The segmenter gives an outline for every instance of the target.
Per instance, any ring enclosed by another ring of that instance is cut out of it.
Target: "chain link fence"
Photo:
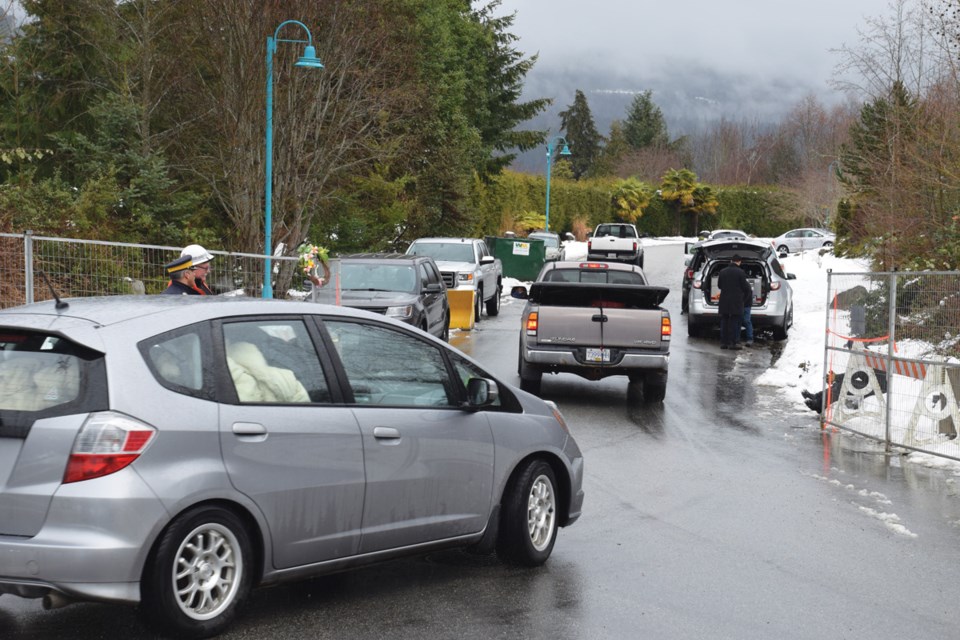
[[[28,232],[24,234],[0,234],[0,309],[54,298],[53,291],[61,298],[127,294],[160,294],[170,283],[163,266],[180,256],[181,247],[121,243],[36,236]],[[261,296],[266,265],[270,261],[275,298],[302,298],[309,294],[311,287],[297,267],[298,257],[270,257],[262,255],[232,252],[209,251],[216,257],[207,281],[215,293],[227,295]]]
[[[960,460],[960,327],[960,272],[831,273],[828,282],[824,368],[827,373],[822,401],[824,423],[896,446]]]

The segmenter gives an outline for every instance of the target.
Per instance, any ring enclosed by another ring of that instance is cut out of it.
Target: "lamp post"
[[[278,42],[305,43],[304,52],[294,66],[323,69],[323,65],[316,55],[310,30],[302,23],[296,20],[286,20],[277,27],[273,36],[267,36],[266,63],[267,72],[266,97],[265,204],[265,251],[266,255],[264,281],[262,297],[266,299],[274,297],[271,279],[272,271],[272,175],[273,125],[273,59]],[[298,25],[306,34],[307,39],[280,39],[278,35],[281,29],[288,24]]]
[[[550,197],[550,190],[551,170],[553,154],[555,148],[558,143],[562,143],[560,155],[565,156],[571,155],[568,145],[564,137],[560,136],[556,136],[548,142],[546,155],[547,159],[546,178],[546,200],[545,223],[545,231],[549,231]]]

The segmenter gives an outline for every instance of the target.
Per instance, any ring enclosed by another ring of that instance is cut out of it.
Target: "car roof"
[[[346,254],[338,256],[340,260],[350,262],[399,262],[410,263],[420,261],[432,261],[433,259],[427,256],[393,253],[357,253],[353,254]]]
[[[347,315],[354,313],[352,309],[303,301],[268,299],[240,296],[115,295],[64,299],[68,307],[56,309],[55,302],[51,300],[0,310],[0,326],[7,325],[44,330],[77,327],[101,328],[128,322],[144,321],[155,327],[157,333],[196,322],[227,316],[285,314],[318,314]]]

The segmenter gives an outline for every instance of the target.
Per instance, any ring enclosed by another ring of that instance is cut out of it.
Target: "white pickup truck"
[[[482,239],[466,238],[421,238],[414,241],[409,247],[406,253],[410,255],[430,256],[436,262],[447,289],[472,289],[476,290],[475,303],[475,319],[479,321],[484,304],[489,317],[499,315],[501,298],[503,273],[501,261],[490,253],[486,244]]]
[[[648,285],[643,272],[633,265],[602,262],[571,262],[559,261],[546,264],[531,287],[519,285],[511,289],[511,297],[528,300],[522,314],[518,362],[521,389],[539,395],[543,373],[572,373],[592,381],[616,375],[628,376],[631,388],[636,387],[645,402],[660,402],[665,397],[672,330],[669,312],[660,306],[670,290],[665,287]]]
[[[588,240],[588,261],[614,261],[631,263],[643,268],[644,262],[644,254],[642,242],[635,226],[631,224],[621,223],[603,223],[598,225]]]

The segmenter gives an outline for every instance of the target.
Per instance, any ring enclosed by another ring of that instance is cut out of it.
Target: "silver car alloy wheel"
[[[193,620],[209,620],[219,615],[233,602],[242,579],[244,568],[238,540],[230,529],[217,523],[208,523],[199,526],[186,536],[177,551],[172,569],[173,585],[177,603],[184,614]]]
[[[553,537],[555,530],[556,508],[556,497],[553,486],[549,478],[544,475],[540,475],[533,481],[528,499],[528,531],[532,545],[538,551],[542,551],[548,547]]]

